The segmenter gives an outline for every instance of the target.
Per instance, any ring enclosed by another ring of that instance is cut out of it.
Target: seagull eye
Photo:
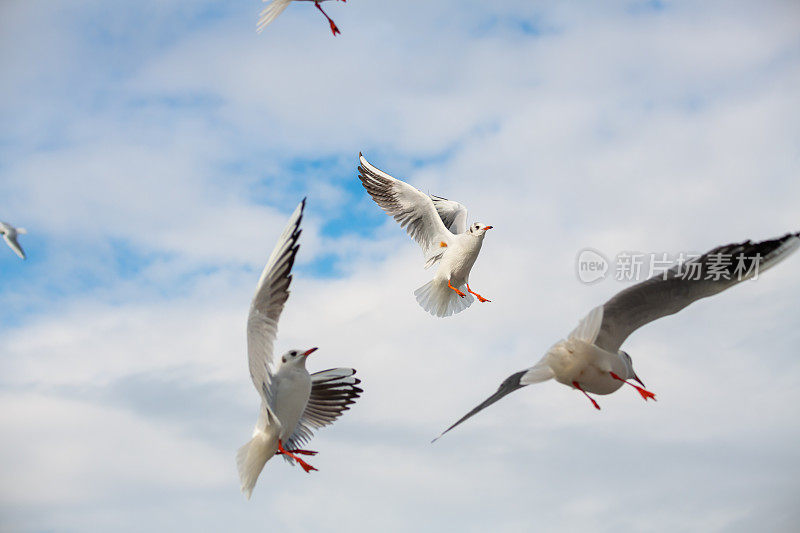
[[[291,353],[290,351],[290,355],[294,357],[294,355],[295,357],[297,353],[296,351],[292,351]]]

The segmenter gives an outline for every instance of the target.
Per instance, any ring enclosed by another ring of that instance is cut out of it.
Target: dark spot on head
[[[286,363],[287,359],[286,361],[286,357],[282,357],[282,362],[285,363]]]

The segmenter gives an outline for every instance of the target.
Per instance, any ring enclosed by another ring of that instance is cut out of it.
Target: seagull
[[[697,300],[715,295],[744,280],[754,278],[790,255],[800,246],[800,233],[789,233],[782,237],[755,243],[748,241],[720,246],[694,259],[677,265],[663,273],[621,291],[605,303],[591,310],[568,336],[551,347],[541,360],[531,367],[511,375],[503,381],[496,392],[439,435],[434,442],[446,433],[501,398],[525,386],[553,379],[584,394],[598,411],[601,407],[588,393],[604,395],[613,393],[626,383],[636,389],[645,401],[655,398],[635,373],[630,355],[619,349],[628,336],[642,326],[665,316],[675,314]]]
[[[334,22],[324,11],[320,5],[320,3],[328,0],[262,0],[270,3],[262,10],[257,26],[257,32],[259,33],[279,15],[281,14],[292,1],[313,1],[316,8],[325,16],[329,23],[332,32],[334,36],[341,33]],[[346,3],[346,0],[341,1]]]
[[[24,228],[16,228],[8,222],[0,222],[0,234],[12,250],[22,259],[26,259],[26,256],[17,239],[18,234],[26,234],[27,230]]]
[[[491,301],[472,290],[469,285],[469,274],[479,254],[485,233],[493,227],[476,222],[467,228],[467,208],[460,203],[437,196],[429,196],[408,184],[392,177],[373,166],[360,153],[359,177],[363,185],[378,205],[398,222],[421,247],[426,258],[425,269],[440,263],[433,280],[417,289],[414,293],[420,306],[434,316],[445,317],[462,312],[474,302],[473,294],[482,303]]]
[[[249,312],[247,328],[248,354],[250,375],[261,398],[261,407],[251,440],[239,449],[236,458],[243,493],[249,499],[258,477],[267,461],[275,455],[282,455],[289,463],[296,462],[308,473],[315,469],[298,455],[317,455],[316,451],[301,449],[302,445],[310,440],[314,430],[332,424],[360,396],[359,379],[352,377],[357,371],[350,368],[335,368],[311,374],[306,370],[306,360],[317,348],[288,350],[280,357],[274,357],[273,348],[279,318],[289,294],[289,287],[292,280],[291,270],[299,247],[300,226],[306,199],[302,200],[292,215],[287,226],[280,237],[261,275]]]

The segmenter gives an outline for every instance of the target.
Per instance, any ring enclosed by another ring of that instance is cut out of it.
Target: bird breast
[[[578,339],[567,339],[559,342],[550,349],[546,356],[547,363],[552,369],[558,382],[572,387],[574,382],[578,382],[585,391],[600,394],[609,394],[617,390],[622,386],[622,382],[611,377],[610,372],[623,376],[627,375],[626,367],[617,354],[613,354],[594,345]]]
[[[462,234],[455,237],[442,259],[439,272],[453,280],[459,282],[459,285],[467,279],[470,271],[476,260],[482,245],[482,238],[477,237],[467,234]]]
[[[277,387],[275,399],[275,413],[281,423],[281,439],[288,439],[294,431],[306,407],[311,392],[311,377],[304,369],[287,369],[276,374]]]

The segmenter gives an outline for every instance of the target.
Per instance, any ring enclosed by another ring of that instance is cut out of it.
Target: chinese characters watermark
[[[617,254],[612,263],[600,252],[594,249],[587,248],[580,251],[577,257],[576,264],[577,275],[580,281],[587,284],[598,282],[613,274],[614,279],[623,282],[637,282],[656,277],[664,279],[681,279],[689,281],[729,281],[738,282],[748,279],[757,280],[762,259],[760,254],[750,255],[714,252],[703,255],[683,252],[671,255],[667,253],[648,253],[624,251]]]

